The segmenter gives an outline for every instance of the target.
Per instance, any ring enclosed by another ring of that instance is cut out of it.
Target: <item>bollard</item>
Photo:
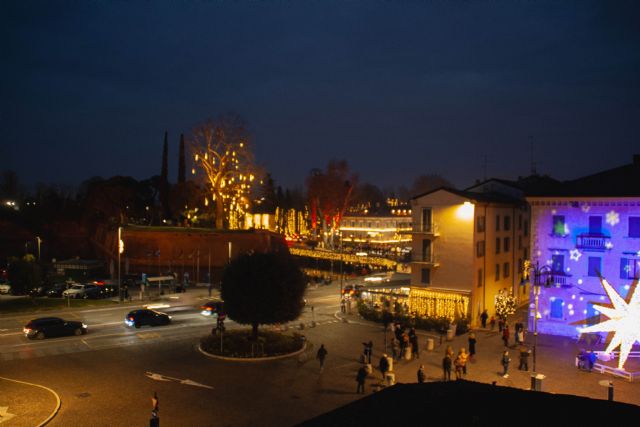
[[[613,382],[611,381],[609,381],[608,390],[608,399],[609,401],[613,401],[614,399],[614,391]]]

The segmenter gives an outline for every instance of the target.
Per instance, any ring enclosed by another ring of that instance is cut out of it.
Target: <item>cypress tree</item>
[[[184,137],[182,133],[180,136],[179,155],[178,176],[177,183],[182,185],[185,181],[185,158]]]

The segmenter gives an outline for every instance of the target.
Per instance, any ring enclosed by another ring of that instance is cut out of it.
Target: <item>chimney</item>
[[[640,154],[634,154],[633,157],[633,165],[636,166],[640,166]]]

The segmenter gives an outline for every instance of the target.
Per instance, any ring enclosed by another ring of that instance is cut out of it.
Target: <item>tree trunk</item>
[[[259,324],[257,323],[253,323],[252,326],[252,341],[257,342],[258,338],[258,328]]]
[[[224,228],[224,206],[223,202],[222,197],[219,193],[216,198],[216,212],[215,225],[216,229],[220,230]]]

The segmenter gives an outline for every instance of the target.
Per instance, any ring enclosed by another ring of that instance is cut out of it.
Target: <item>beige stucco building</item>
[[[414,197],[411,201],[413,230],[412,247],[410,310],[422,314],[441,316],[469,316],[473,326],[480,322],[479,315],[485,308],[491,316],[495,313],[494,297],[501,289],[513,293],[521,304],[528,301],[527,286],[522,284],[522,271],[523,261],[529,258],[529,214],[522,190],[512,182],[493,179],[479,184],[464,191],[442,188]]]

